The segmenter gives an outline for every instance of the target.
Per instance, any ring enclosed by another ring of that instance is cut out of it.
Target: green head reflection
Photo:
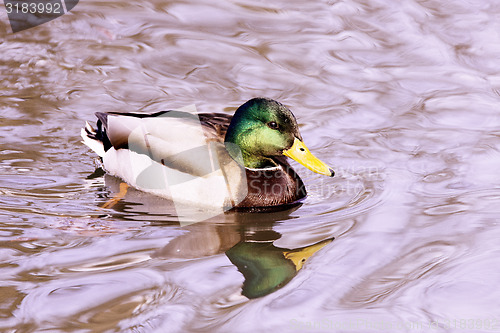
[[[227,251],[226,255],[244,276],[245,280],[242,289],[242,294],[250,299],[267,295],[279,289],[288,283],[297,273],[303,266],[307,259],[326,245],[333,241],[333,239],[328,239],[306,247],[295,249],[285,249],[274,246],[272,242],[243,242],[239,243]]]

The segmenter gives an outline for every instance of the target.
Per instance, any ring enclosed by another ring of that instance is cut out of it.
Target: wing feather
[[[196,176],[204,176],[214,171],[218,166],[209,147],[210,142],[221,144],[230,121],[231,116],[223,114],[195,114],[177,111],[165,111],[151,115],[111,113],[98,113],[97,116],[103,127],[111,145],[116,149],[127,149],[142,154],[148,155],[151,159],[169,167]]]

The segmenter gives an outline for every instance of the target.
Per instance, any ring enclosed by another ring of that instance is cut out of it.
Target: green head
[[[246,102],[238,108],[233,117],[226,134],[225,141],[236,144],[241,149],[241,153],[246,167],[253,168],[262,168],[277,165],[273,162],[272,157],[282,155],[284,150],[292,147],[295,137],[301,139],[296,120],[294,116],[288,108],[276,101],[264,98],[255,98]]]
[[[241,105],[236,111],[228,128],[225,139],[227,149],[234,158],[240,152],[233,149],[240,149],[244,165],[248,168],[265,168],[277,165],[273,158],[284,155],[294,159],[313,171],[330,176],[334,174],[332,169],[311,154],[307,148],[302,142],[302,138],[299,132],[297,122],[291,111],[281,103],[268,98],[254,98]]]

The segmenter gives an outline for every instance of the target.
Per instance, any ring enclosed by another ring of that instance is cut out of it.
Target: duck
[[[241,104],[232,116],[224,113],[196,113],[191,110],[173,110],[151,113],[96,112],[96,129],[88,123],[81,130],[82,142],[98,155],[106,172],[121,179],[127,184],[139,190],[163,197],[178,203],[203,207],[215,207],[224,211],[280,207],[299,203],[308,195],[304,183],[286,160],[290,158],[316,173],[331,177],[335,176],[333,169],[312,154],[303,142],[296,118],[288,107],[273,99],[258,97]]]

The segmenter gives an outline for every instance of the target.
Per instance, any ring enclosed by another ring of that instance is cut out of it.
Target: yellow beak
[[[334,171],[326,164],[313,155],[301,140],[295,138],[294,142],[291,148],[283,151],[284,155],[293,159],[312,171],[321,174],[332,177],[334,176]]]

